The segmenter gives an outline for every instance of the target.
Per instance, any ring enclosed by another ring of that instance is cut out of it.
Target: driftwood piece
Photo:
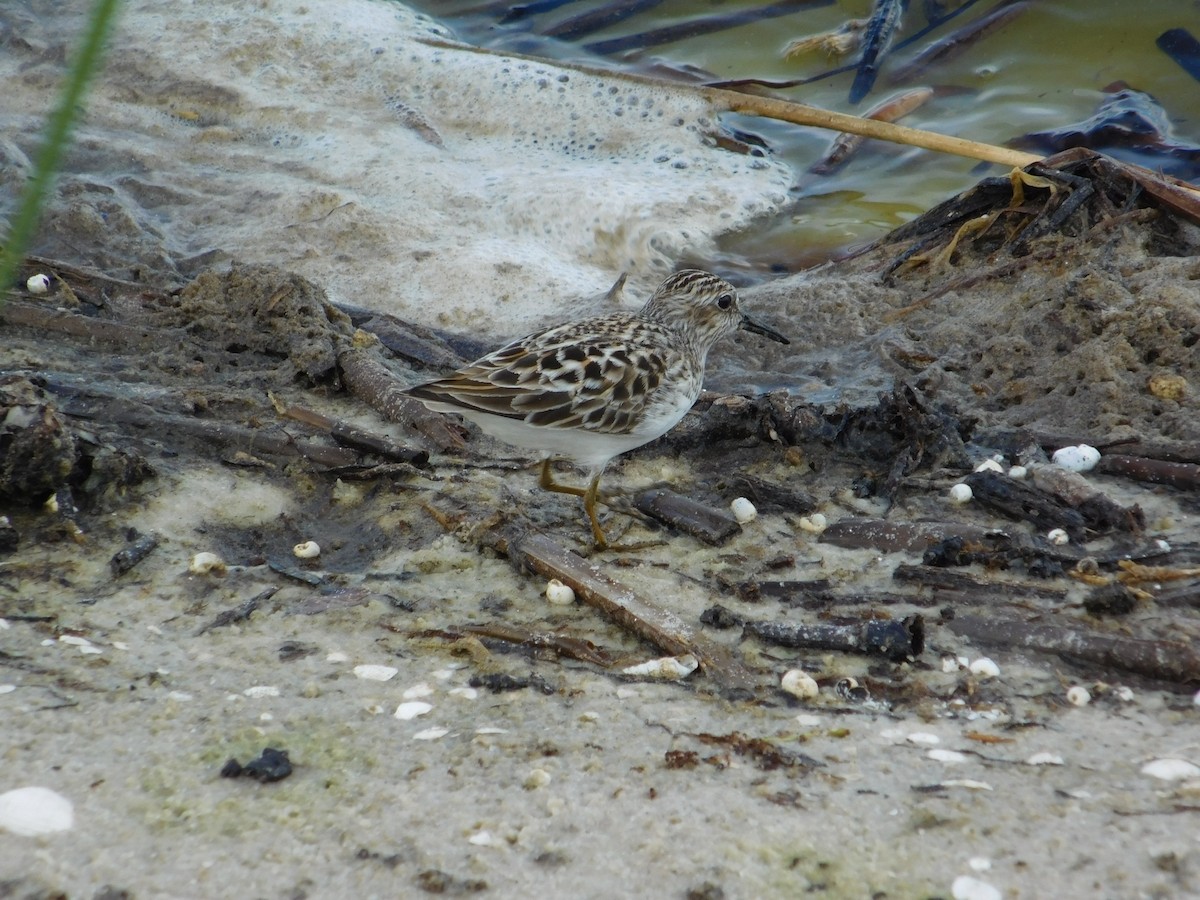
[[[158,438],[174,433],[190,436],[212,445],[287,457],[301,457],[327,467],[348,467],[360,461],[357,454],[344,448],[296,440],[287,435],[279,436],[253,428],[187,416],[160,413],[146,403],[130,400],[99,384],[73,381],[47,374],[41,378],[42,388],[63,400],[61,411],[70,417],[131,426],[153,431]]]
[[[188,338],[183,331],[129,325],[116,321],[10,300],[0,305],[0,324],[40,329],[95,343],[100,343],[117,346],[123,350],[142,349],[150,351]]]
[[[159,539],[157,535],[135,535],[131,539],[129,545],[116,552],[110,560],[110,568],[115,578],[130,571],[152,553],[159,546]]]
[[[1125,507],[1111,499],[1084,476],[1055,465],[1030,465],[1029,471],[1033,485],[1052,494],[1079,512],[1083,517],[1087,528],[1098,535],[1116,530],[1139,533],[1145,528],[1145,517],[1139,506]]]
[[[915,584],[939,590],[961,592],[981,602],[1004,602],[1001,598],[1011,598],[1015,597],[1063,600],[1067,594],[1066,590],[1039,585],[998,579],[981,579],[965,573],[934,566],[901,564],[893,572],[893,580]]]
[[[1127,439],[1107,439],[1086,435],[1036,432],[1031,435],[1048,454],[1059,448],[1084,444],[1091,445],[1106,455],[1125,455],[1157,460],[1200,464],[1200,442],[1194,441],[1143,440]]]
[[[1119,635],[1104,635],[1088,633],[1074,628],[1052,625],[1034,625],[1020,620],[991,617],[957,616],[945,624],[949,630],[982,645],[1006,647],[1019,647],[1040,652],[1059,654],[1078,661],[1176,683],[1192,683],[1200,681],[1200,653],[1190,642],[1133,638]]]
[[[669,490],[663,489],[653,489],[641,493],[635,498],[634,505],[638,510],[651,517],[693,536],[709,545],[719,545],[741,531],[740,525],[728,515]]]
[[[261,604],[272,597],[280,588],[270,586],[236,607],[222,611],[209,622],[194,633],[198,636],[214,629],[224,627],[246,620],[258,609]]]
[[[556,656],[589,663],[605,668],[610,668],[614,662],[612,654],[590,641],[550,632],[535,632],[498,622],[479,625],[467,625],[460,628],[463,633],[513,644],[529,650],[552,653]]]
[[[293,405],[278,405],[277,410],[280,415],[299,421],[323,431],[339,442],[357,449],[375,453],[387,459],[405,463],[421,468],[428,465],[429,453],[422,449],[414,449],[398,444],[386,435],[367,431],[342,420],[329,417],[310,409]]]
[[[332,304],[348,316],[355,327],[376,337],[384,347],[396,356],[417,367],[436,370],[453,370],[486,351],[488,347],[483,342],[471,348],[473,354],[469,357],[463,356],[457,343],[452,346],[445,337],[432,329],[390,314],[343,302]],[[459,343],[470,339],[463,335],[454,335]]]
[[[849,549],[875,549],[883,552],[922,551],[933,545],[953,537],[978,542],[995,533],[995,530],[959,523],[933,522],[906,522],[867,518],[849,518],[830,524],[821,534],[818,541]]]
[[[1176,608],[1187,607],[1200,608],[1200,580],[1172,590],[1161,592],[1155,596],[1154,601],[1155,605],[1162,608]]]
[[[1096,471],[1106,474],[1122,476],[1133,480],[1157,484],[1163,484],[1187,490],[1200,490],[1200,465],[1143,458],[1118,454],[1103,454],[1097,466]]]
[[[844,593],[833,588],[831,580],[822,578],[807,580],[750,580],[736,585],[734,589],[739,599],[748,603],[757,603],[763,600],[772,599],[787,607],[816,611],[826,611],[836,608],[865,605],[874,608],[882,606],[904,605],[909,606],[934,606],[945,602],[945,597],[925,598],[909,594],[889,593],[874,590],[858,593]],[[707,620],[702,617],[703,624],[716,624]],[[733,623],[726,621],[723,627],[730,627]]]
[[[1086,539],[1086,523],[1081,513],[1049,494],[1000,473],[982,471],[970,473],[963,481],[971,488],[976,500],[988,507],[1017,520],[1029,521],[1042,530],[1061,528],[1078,544]]]
[[[183,416],[157,414],[132,403],[121,405],[114,403],[106,411],[105,421],[129,425],[154,431],[158,437],[173,432],[191,436],[211,444],[247,451],[287,457],[300,457],[327,467],[349,466],[359,461],[358,454],[344,448],[296,440],[288,436],[281,437],[263,433],[257,429]]]
[[[772,508],[788,512],[807,514],[815,510],[819,504],[816,498],[809,492],[785,486],[765,479],[738,473],[730,478],[730,485],[753,502],[760,511]]]
[[[697,634],[674,613],[653,603],[604,573],[598,565],[562,547],[543,535],[510,526],[489,530],[482,535],[481,543],[507,556],[519,569],[533,571],[547,578],[556,578],[572,588],[581,600],[604,614],[622,628],[653,644],[669,655],[678,656],[690,653],[696,657],[703,672],[719,685],[725,694],[751,691],[754,683],[751,673],[724,647]]]
[[[462,431],[453,427],[444,417],[427,409],[421,402],[403,394],[403,386],[370,349],[358,346],[340,351],[338,361],[345,383],[354,394],[391,421],[409,423],[429,440],[442,452],[461,450],[465,445]]]
[[[924,647],[924,620],[918,613],[900,620],[867,619],[847,624],[814,624],[742,619],[723,607],[718,606],[706,611],[703,618],[708,621],[720,620],[741,625],[744,634],[774,645],[801,649],[830,650],[882,656],[895,662],[913,659],[922,654]]]

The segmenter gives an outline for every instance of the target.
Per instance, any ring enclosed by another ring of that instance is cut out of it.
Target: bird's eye
[[[724,310],[728,310],[734,305],[734,296],[728,292],[719,296],[716,302],[719,309]]]

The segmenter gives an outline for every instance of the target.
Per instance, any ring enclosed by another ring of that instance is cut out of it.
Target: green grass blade
[[[47,123],[42,145],[36,159],[33,173],[27,183],[15,216],[9,228],[4,247],[0,252],[0,306],[13,281],[38,222],[41,211],[58,169],[62,155],[68,143],[72,126],[88,85],[99,68],[105,42],[120,0],[95,0],[83,44],[79,49],[70,67],[58,106]]]

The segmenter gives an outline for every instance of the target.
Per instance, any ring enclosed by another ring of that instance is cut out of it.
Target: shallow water
[[[926,4],[910,2],[891,56],[886,60],[872,92],[857,106],[848,102],[852,71],[778,93],[792,100],[839,111],[863,113],[884,98],[917,86],[933,86],[938,94],[901,124],[1004,146],[1027,133],[1054,129],[1089,118],[1110,95],[1104,90],[1119,81],[1153,96],[1168,116],[1177,141],[1200,143],[1200,85],[1154,44],[1165,30],[1182,27],[1198,33],[1196,6],[1191,0],[1168,0],[1147,4],[1112,2],[1033,2],[1000,29],[985,35],[955,58],[938,63],[898,84],[889,75],[927,46],[995,7],[991,1],[971,4],[961,15],[905,47],[904,41],[927,25]],[[734,116],[727,125],[764,138],[773,152],[793,166],[801,183],[793,192],[796,204],[784,214],[723,242],[726,267],[794,272],[856,243],[872,240],[1000,168],[950,156],[876,143],[831,177],[802,177],[803,173],[824,154],[833,137],[828,132]],[[781,50],[795,38],[837,28],[848,19],[869,15],[871,2],[859,0],[821,5],[710,34],[610,56],[610,60],[646,68],[656,62],[697,68],[720,80],[753,78],[776,81],[811,77],[856,59],[856,53],[837,61],[816,53],[785,61]],[[765,4],[668,0],[569,44],[542,36],[566,21],[607,5],[591,0],[569,3],[504,24],[499,20],[508,6],[483,6],[476,0],[457,0],[451,3],[415,3],[456,30],[463,39],[486,46],[596,63],[598,58],[586,45],[727,12],[760,8]],[[1114,148],[1113,155],[1153,166],[1130,151]]]

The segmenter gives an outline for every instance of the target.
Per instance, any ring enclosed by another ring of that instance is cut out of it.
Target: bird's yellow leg
[[[597,550],[604,550],[609,548],[606,536],[599,523],[595,508],[598,496],[599,473],[592,480],[584,495],[584,507],[590,520],[595,544]]]
[[[568,494],[581,497],[586,497],[590,488],[588,489],[562,484],[554,481],[551,469],[551,463],[549,457],[542,462],[539,484],[541,488],[549,491]]]
[[[590,522],[596,547],[596,549],[605,550],[609,547],[605,534],[599,523],[596,511],[596,504],[599,497],[598,489],[600,474],[595,475],[587,488],[561,484],[555,481],[552,474],[550,460],[543,460],[539,482],[540,487],[546,490],[582,497],[584,501],[584,507]]]

